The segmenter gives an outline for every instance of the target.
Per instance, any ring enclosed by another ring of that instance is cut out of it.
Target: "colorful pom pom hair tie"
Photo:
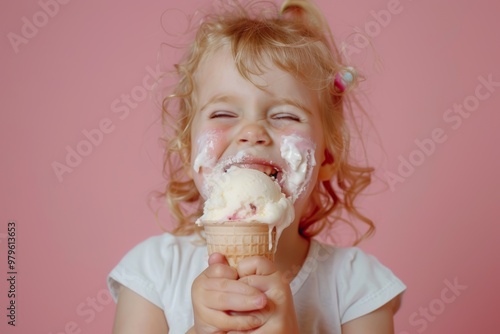
[[[336,73],[334,80],[334,85],[337,90],[342,93],[347,90],[347,87],[352,83],[354,79],[353,75],[354,69],[353,69],[349,67],[348,70]]]

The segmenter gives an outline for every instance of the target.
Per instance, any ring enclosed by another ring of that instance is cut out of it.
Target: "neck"
[[[279,271],[284,274],[287,280],[291,281],[299,271],[306,259],[309,248],[310,240],[303,238],[297,231],[294,223],[293,225],[284,230],[278,243],[278,248],[275,255],[275,263]]]

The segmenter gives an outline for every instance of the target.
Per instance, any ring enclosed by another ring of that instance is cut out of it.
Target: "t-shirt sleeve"
[[[375,257],[365,254],[361,249],[353,247],[342,251],[347,252],[342,265],[338,288],[342,297],[339,301],[339,307],[342,324],[371,312],[382,306],[404,291],[406,287],[403,282],[399,279],[386,267],[381,264]]]
[[[157,306],[162,308],[158,285],[158,279],[165,271],[165,260],[162,256],[162,250],[170,246],[159,236],[155,236],[143,241],[128,252],[114,269],[110,273],[107,280],[108,287],[116,303],[117,302],[119,289],[121,285],[125,286]]]

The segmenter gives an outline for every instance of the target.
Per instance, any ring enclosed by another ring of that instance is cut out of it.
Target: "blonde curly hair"
[[[229,46],[236,66],[242,76],[251,81],[251,76],[263,73],[268,62],[291,74],[317,92],[321,107],[320,113],[325,135],[326,155],[334,170],[333,179],[326,181],[319,181],[314,190],[305,215],[300,218],[299,233],[305,237],[310,238],[318,234],[326,227],[341,221],[347,222],[356,232],[358,241],[374,232],[374,223],[358,211],[354,204],[356,197],[370,184],[373,168],[356,166],[349,162],[350,135],[345,116],[357,102],[349,93],[359,79],[355,70],[344,64],[325,19],[316,6],[306,1],[291,1],[284,2],[280,10],[270,3],[254,2],[245,5],[236,2],[228,4],[218,13],[205,16],[200,25],[193,42],[181,62],[175,65],[178,81],[171,94],[164,98],[162,105],[163,122],[174,130],[173,136],[166,140],[165,162],[164,170],[168,183],[162,195],[165,199],[172,215],[179,223],[172,232],[177,235],[193,234],[197,228],[194,222],[202,213],[202,199],[192,180],[186,177],[185,172],[190,165],[191,125],[195,112],[194,93],[196,89],[194,77],[202,61],[222,46]],[[335,75],[348,72],[354,77],[344,92],[334,86]],[[359,234],[355,226],[341,216],[344,211],[365,224],[367,228],[363,234]]]

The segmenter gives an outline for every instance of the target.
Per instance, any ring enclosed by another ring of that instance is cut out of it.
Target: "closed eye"
[[[231,112],[225,111],[215,111],[211,113],[209,117],[210,119],[219,118],[233,118],[237,117],[237,115]]]
[[[295,121],[300,122],[302,118],[297,115],[288,113],[279,113],[272,116],[272,118],[276,120],[284,120]]]

